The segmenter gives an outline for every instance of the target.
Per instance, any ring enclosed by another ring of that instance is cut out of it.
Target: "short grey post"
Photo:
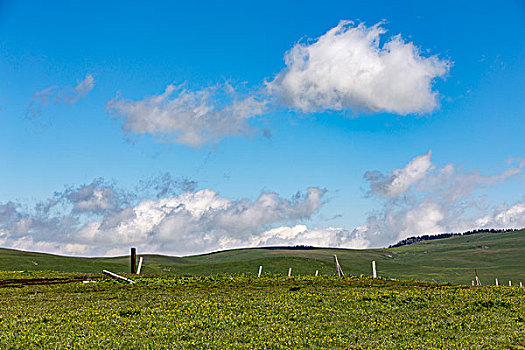
[[[130,261],[130,268],[131,274],[135,274],[136,272],[136,248],[131,248]]]
[[[290,267],[288,271],[288,277],[290,277],[292,272],[292,268]]]
[[[140,274],[141,269],[143,261],[143,257],[140,257],[139,260],[137,271],[136,273],[137,275]]]
[[[372,272],[373,278],[377,278],[376,263],[375,261],[372,261]]]
[[[498,286],[499,286],[498,278],[496,278],[495,281],[495,285]]]
[[[258,277],[260,277],[262,273],[262,269],[263,267],[261,266],[263,265],[259,266]]]
[[[318,270],[316,270],[315,275],[316,276],[318,276]]]

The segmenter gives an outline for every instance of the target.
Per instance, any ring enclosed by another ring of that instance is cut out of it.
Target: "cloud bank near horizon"
[[[381,45],[381,38],[386,32],[381,23],[368,27],[362,23],[357,25],[350,21],[342,21],[316,40],[300,42],[294,45],[284,56],[286,66],[270,81],[264,81],[264,86],[242,94],[229,83],[222,84],[196,90],[168,85],[163,93],[137,100],[125,99],[118,95],[107,103],[107,112],[121,122],[123,131],[127,135],[152,135],[155,141],[170,142],[195,147],[210,143],[216,143],[229,136],[242,135],[247,136],[255,132],[251,124],[257,117],[284,107],[303,113],[326,112],[335,111],[340,112],[391,113],[400,115],[429,113],[439,107],[439,93],[432,88],[436,78],[442,78],[448,73],[451,63],[436,56],[425,57],[413,43],[404,41],[400,34],[391,37]]]
[[[435,166],[431,161],[431,152],[415,157],[403,168],[393,170],[387,174],[376,171],[367,171],[364,176],[370,187],[368,195],[384,200],[382,208],[369,215],[365,223],[354,230],[355,234],[365,238],[371,247],[384,246],[415,235],[436,234],[447,232],[464,232],[472,229],[495,228],[525,228],[525,196],[518,202],[510,206],[506,204],[494,205],[485,202],[480,192],[492,186],[504,183],[519,176],[523,179],[523,164],[512,166],[499,173],[488,175],[481,174],[477,171],[466,172],[450,163],[442,167]]]
[[[134,191],[127,191],[102,179],[96,179],[89,184],[67,188],[30,209],[13,202],[0,203],[0,246],[20,249],[89,256],[126,254],[131,245],[143,252],[183,255],[235,248],[275,245],[305,245],[347,248],[383,247],[410,236],[448,232],[459,232],[482,228],[525,228],[525,196],[517,203],[487,203],[483,198],[483,190],[516,178],[523,179],[523,164],[512,165],[497,174],[487,175],[474,171],[464,171],[451,163],[438,168],[431,160],[432,153],[428,152],[409,161],[407,165],[384,174],[377,171],[366,171],[364,178],[370,186],[367,195],[382,200],[382,206],[368,216],[363,224],[351,229],[340,227],[309,227],[304,224],[323,209],[327,190],[314,186],[287,199],[274,192],[262,192],[255,200],[226,198],[211,189],[196,189],[197,184],[187,179],[176,179],[167,174],[140,183]]]
[[[166,178],[159,178],[154,184],[148,183],[151,190],[158,195],[140,199],[138,194],[122,190],[116,186],[101,179],[96,179],[90,184],[68,188],[27,211],[21,204],[10,202],[0,204],[0,245],[21,249],[80,255],[113,255],[126,253],[130,246],[136,246],[140,251],[185,254],[244,246],[250,242],[256,242],[259,233],[281,224],[294,224],[308,219],[319,211],[323,204],[326,190],[316,187],[312,187],[287,199],[274,192],[262,192],[256,200],[224,198],[211,189],[194,190],[173,195],[167,188],[187,185],[185,181],[167,184]]]

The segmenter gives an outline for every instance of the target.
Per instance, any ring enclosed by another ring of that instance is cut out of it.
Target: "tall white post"
[[[290,267],[288,271],[288,277],[290,277],[292,272],[292,268]]]
[[[264,267],[260,266],[259,269],[258,273],[258,277],[260,277],[262,272],[262,268]]]
[[[315,275],[316,276],[318,276],[318,270],[316,270]]]
[[[498,286],[499,286],[498,280],[496,277],[495,281],[495,285]]]
[[[377,278],[376,266],[376,262],[374,261],[372,261],[372,272],[373,278]]]
[[[510,279],[509,282],[509,286],[512,286],[512,283]]]
[[[139,262],[136,274],[138,274],[136,275],[140,274],[141,269],[143,261],[143,257],[140,257],[139,260]]]
[[[520,288],[524,286],[523,285],[521,281],[520,284]]]

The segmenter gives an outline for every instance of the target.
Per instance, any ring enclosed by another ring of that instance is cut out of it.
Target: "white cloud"
[[[89,92],[94,88],[95,82],[94,78],[91,74],[87,74],[85,78],[74,87],[68,86],[64,87],[52,86],[40,91],[36,91],[28,105],[26,112],[26,116],[31,117],[36,117],[40,116],[44,108],[45,108],[51,104],[59,105],[64,104],[74,104],[80,99],[86,97]]]
[[[424,57],[414,44],[404,42],[400,35],[393,36],[385,44],[380,45],[381,36],[386,32],[379,23],[371,27],[366,27],[363,23],[356,26],[350,21],[341,21],[338,25],[311,43],[297,43],[285,56],[286,67],[267,85],[271,93],[281,96],[283,101],[289,106],[305,112],[313,112],[351,110],[363,110],[373,112],[388,112],[404,115],[414,113],[429,113],[438,106],[438,93],[432,89],[433,80],[437,77],[443,77],[448,71],[450,63],[440,59],[436,56]]]
[[[164,93],[137,101],[116,97],[108,102],[107,107],[108,111],[123,121],[123,131],[128,134],[146,134],[153,135],[157,140],[165,142],[174,142],[195,147],[206,143],[219,141],[230,135],[247,135],[253,130],[247,120],[263,113],[266,103],[251,95],[242,98],[229,84],[222,86],[209,87],[198,91],[192,91],[180,86],[168,85]]]
[[[394,170],[385,175],[377,171],[365,173],[365,178],[370,184],[370,194],[384,198],[384,204],[382,208],[368,217],[366,224],[362,225],[359,230],[363,237],[369,241],[371,246],[376,247],[388,245],[411,236],[449,232],[459,232],[481,228],[525,228],[525,205],[521,202],[509,207],[505,205],[494,208],[492,216],[485,214],[492,209],[490,204],[483,204],[483,198],[479,196],[482,191],[496,184],[501,184],[523,172],[521,166],[508,168],[499,173],[491,175],[480,174],[477,170],[466,172],[450,163],[440,168],[433,165],[430,159],[430,153],[416,157],[404,168]]]

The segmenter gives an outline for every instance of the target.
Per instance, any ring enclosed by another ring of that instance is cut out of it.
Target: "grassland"
[[[261,277],[234,275],[205,276],[147,275],[139,277],[135,285],[125,284],[96,275],[44,273],[0,273],[0,348],[7,349],[344,349],[525,349],[525,294],[522,288],[485,286],[475,287],[352,277],[314,276],[283,277],[268,275]],[[83,283],[87,278],[95,283]]]
[[[321,275],[333,275],[335,271],[333,263],[333,255],[337,254],[344,271],[355,276],[371,274],[370,260],[376,260],[380,276],[400,279],[458,283],[469,285],[474,277],[474,270],[478,271],[479,277],[484,284],[493,284],[496,277],[503,283],[525,281],[525,230],[513,232],[462,236],[432,241],[426,241],[398,248],[357,250],[343,249],[305,249],[265,248],[231,250],[208,254],[184,257],[173,257],[157,255],[144,255],[144,263],[143,272],[148,273],[195,275],[210,275],[222,273],[233,274],[256,274],[261,264],[265,273],[285,275],[291,266],[294,275],[313,275],[317,269]],[[83,272],[87,273],[100,272],[105,269],[117,272],[129,272],[129,257],[101,258],[81,258],[67,257],[38,253],[32,253],[6,249],[0,249],[0,270]]]

